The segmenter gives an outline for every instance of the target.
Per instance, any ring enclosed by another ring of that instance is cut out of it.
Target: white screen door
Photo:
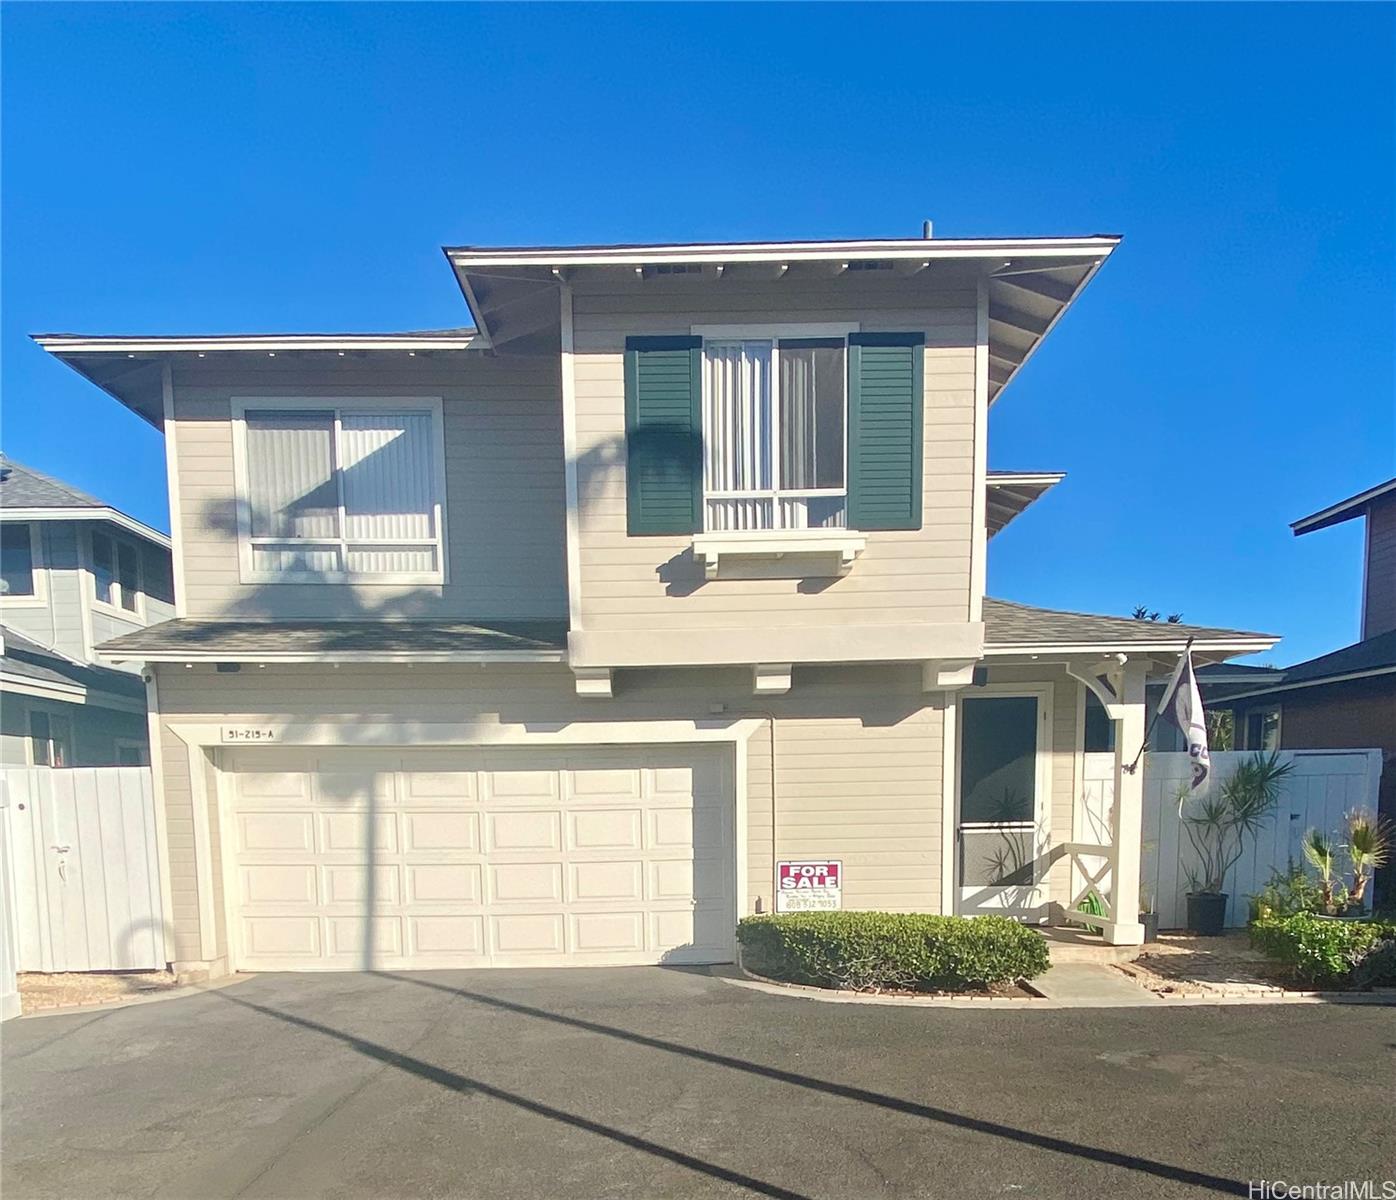
[[[1042,857],[1046,844],[1047,809],[1045,717],[1049,707],[1044,694],[965,694],[959,704],[956,864],[958,912],[963,914],[996,913],[1032,919],[1046,917],[1047,887]]]

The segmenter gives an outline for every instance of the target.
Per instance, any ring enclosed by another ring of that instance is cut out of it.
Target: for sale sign
[[[829,860],[815,861],[781,861],[777,863],[776,912],[786,912],[837,910],[841,908],[841,862]]]

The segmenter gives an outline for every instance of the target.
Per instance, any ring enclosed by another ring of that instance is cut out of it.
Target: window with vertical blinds
[[[844,339],[805,339],[707,340],[704,345],[704,478],[705,526],[708,531],[831,528],[846,526],[846,375]]]
[[[323,581],[442,582],[442,482],[438,468],[439,410],[327,407],[246,409],[243,419],[245,493],[243,497],[244,563],[254,581]]]

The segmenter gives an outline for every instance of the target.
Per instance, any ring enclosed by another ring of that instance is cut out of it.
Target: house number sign
[[[776,912],[788,912],[836,910],[841,909],[841,862],[833,860],[812,861],[778,861],[777,869]]]
[[[270,743],[278,740],[277,732],[273,727],[263,726],[232,725],[221,727],[221,743],[247,744]]]

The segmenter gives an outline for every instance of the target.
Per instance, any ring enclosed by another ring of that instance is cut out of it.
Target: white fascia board
[[[1396,664],[1371,669],[1272,685],[1251,691],[1229,695],[1213,701],[1213,705],[1228,705],[1235,701],[1264,697],[1272,694],[1392,674],[1396,674]]]
[[[78,684],[34,679],[30,677],[0,672],[0,684],[6,693],[29,696],[48,701],[102,708],[131,713],[145,713],[145,704],[140,700],[92,689]]]
[[[690,245],[654,245],[568,248],[504,249],[446,248],[447,256],[456,268],[501,267],[564,268],[578,266],[615,266],[694,262],[728,263],[826,261],[865,257],[896,259],[944,259],[1051,258],[1072,257],[1102,261],[1121,241],[1116,235],[1079,238],[980,239],[893,239],[823,242],[722,243]]]
[[[34,335],[33,340],[44,349],[57,355],[84,354],[133,354],[244,351],[404,350],[409,351],[487,349],[489,343],[479,335],[414,336],[334,334],[316,335],[115,336],[54,335]]]
[[[987,478],[987,486],[991,488],[1000,487],[1037,486],[1050,487],[1066,479],[1066,472],[1001,472],[989,471]]]
[[[1387,494],[1396,493],[1396,478],[1377,485],[1292,523],[1290,527],[1296,536],[1324,528],[1364,515],[1369,504]]]
[[[187,663],[319,664],[390,663],[409,665],[417,663],[499,663],[562,663],[567,661],[566,650],[510,651],[476,651],[400,653],[359,651],[310,653],[231,651],[222,652],[161,650],[107,651],[98,646],[96,655],[109,662]]]
[[[71,520],[108,521],[127,531],[143,538],[166,550],[171,550],[171,537],[111,507],[82,508],[24,508],[8,507],[3,510],[4,520],[17,522],[32,521],[67,521]]]
[[[985,645],[984,652],[985,657],[1022,656],[1038,656],[1115,653],[1137,654],[1164,653],[1182,653],[1187,647],[1187,639],[1143,643],[1102,639],[1092,642],[1049,644],[1035,643],[997,643]],[[1276,645],[1280,638],[1261,637],[1252,639],[1194,639],[1191,647],[1194,652],[1221,652],[1227,654],[1245,654],[1265,651]]]

